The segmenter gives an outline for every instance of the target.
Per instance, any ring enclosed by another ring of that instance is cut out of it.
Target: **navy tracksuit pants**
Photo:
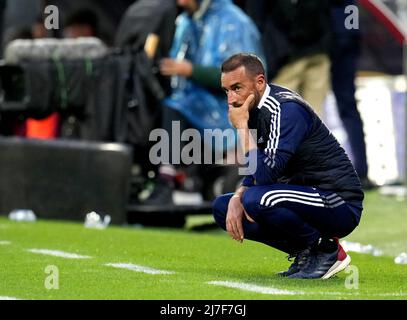
[[[324,191],[311,187],[280,184],[265,186],[254,186],[247,189],[244,193],[242,199],[243,206],[248,214],[256,223],[251,223],[244,216],[243,225],[245,238],[263,243],[290,254],[311,246],[322,236],[330,238],[334,237],[341,238],[351,233],[358,226],[362,209],[360,207],[348,204],[339,196],[332,192]],[[226,217],[229,201],[233,193],[218,196],[213,203],[213,212],[216,223],[226,231]]]

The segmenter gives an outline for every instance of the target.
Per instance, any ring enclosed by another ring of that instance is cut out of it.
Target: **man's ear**
[[[260,74],[256,76],[256,87],[258,90],[262,88],[263,87],[265,83],[265,79],[264,75]]]

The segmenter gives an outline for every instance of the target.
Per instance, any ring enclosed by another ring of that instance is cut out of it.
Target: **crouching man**
[[[241,186],[233,193],[220,196],[213,202],[213,214],[218,225],[229,233],[233,239],[242,242],[245,238],[263,243],[289,254],[289,258],[295,258],[288,270],[278,274],[282,276],[305,279],[316,278],[327,279],[346,268],[351,260],[339,243],[338,239],[349,235],[358,225],[361,217],[364,194],[358,177],[352,164],[341,146],[310,106],[296,93],[282,87],[267,83],[264,68],[259,58],[251,54],[236,54],[224,61],[221,70],[221,84],[228,98],[229,112],[229,119],[238,132],[241,145],[249,161],[256,161],[256,169],[254,173],[246,176]],[[257,142],[249,131],[253,129],[257,130]]]

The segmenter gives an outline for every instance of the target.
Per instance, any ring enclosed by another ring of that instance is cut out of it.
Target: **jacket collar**
[[[265,101],[269,95],[270,94],[270,90],[271,90],[269,85],[267,84],[266,83],[266,88],[260,101],[257,107],[258,109],[262,109],[261,108],[263,105]]]

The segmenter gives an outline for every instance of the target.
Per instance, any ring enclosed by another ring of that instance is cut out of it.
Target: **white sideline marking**
[[[109,266],[117,268],[132,270],[132,271],[145,273],[150,274],[172,274],[176,273],[172,271],[161,270],[143,266],[125,263],[107,263],[106,266]]]
[[[9,241],[5,240],[1,240],[0,243],[0,245],[9,245],[12,243]]]
[[[397,297],[407,296],[407,293],[382,293],[380,294],[370,294],[368,295],[375,296],[379,296],[383,297],[392,296],[399,296]]]
[[[396,297],[400,297],[407,296],[407,293],[380,293],[374,294],[355,292],[314,292],[294,291],[284,290],[271,287],[267,287],[251,284],[235,282],[225,281],[211,281],[207,284],[217,285],[236,289],[264,294],[277,295],[316,295],[351,296],[371,296],[390,297],[388,296]]]
[[[348,290],[351,292],[307,292],[307,294],[317,294],[328,295],[332,295],[336,296],[336,295],[355,296],[384,296],[382,297],[389,296],[402,296],[406,295],[402,293],[380,293],[376,294],[364,293],[356,292],[358,291],[352,292],[352,290]]]
[[[0,300],[20,300],[18,298],[6,296],[0,296]]]
[[[313,294],[332,295],[336,295],[355,296],[371,296],[390,297],[400,297],[407,296],[407,293],[378,293],[376,294],[372,293],[348,292],[307,292],[307,294]]]
[[[292,291],[279,289],[271,287],[267,287],[256,285],[236,282],[224,281],[211,281],[207,284],[217,285],[226,287],[233,288],[245,291],[249,291],[263,294],[280,295],[291,295],[304,294],[304,292],[300,291]]]
[[[92,258],[89,256],[80,255],[78,254],[65,252],[56,250],[42,249],[27,249],[27,251],[34,253],[46,255],[49,255],[63,258],[72,259],[85,259]]]

